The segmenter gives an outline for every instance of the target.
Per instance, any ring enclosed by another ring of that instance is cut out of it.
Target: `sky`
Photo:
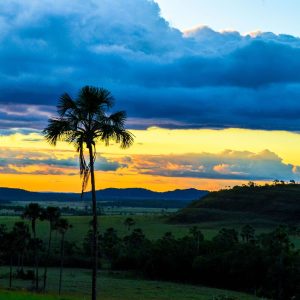
[[[58,98],[65,91],[75,98],[81,86],[90,85],[108,88],[114,96],[116,104],[112,111],[127,110],[127,127],[135,136],[135,144],[130,149],[121,150],[115,145],[108,147],[97,145],[97,188],[118,187],[142,187],[160,191],[182,188],[194,188],[214,190],[251,181],[262,183],[274,180],[300,180],[300,71],[300,33],[296,24],[300,4],[295,1],[263,0],[248,1],[230,0],[181,1],[177,0],[101,0],[73,1],[71,6],[68,1],[2,0],[0,7],[0,185],[38,191],[81,191],[77,154],[71,146],[60,142],[55,148],[47,144],[41,133],[49,118],[55,116]]]
[[[181,30],[186,30],[201,25],[206,25],[218,31],[227,30],[233,30],[238,31],[244,34],[257,31],[272,32],[278,34],[288,34],[300,37],[300,30],[298,24],[300,5],[299,0],[254,0],[250,1],[240,0],[188,0],[184,1],[180,0],[156,0],[161,9],[162,16],[168,20],[172,26]]]

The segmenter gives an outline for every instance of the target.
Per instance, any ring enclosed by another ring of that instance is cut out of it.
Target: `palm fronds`
[[[85,191],[89,180],[91,164],[94,164],[96,156],[96,141],[102,142],[108,147],[111,141],[119,143],[121,148],[127,148],[133,144],[134,138],[133,134],[125,129],[126,111],[121,111],[108,115],[107,110],[113,106],[114,100],[110,92],[106,89],[88,86],[85,86],[80,90],[77,98],[74,101],[69,94],[65,93],[60,98],[57,106],[57,110],[59,117],[50,119],[47,126],[43,132],[47,141],[54,146],[59,141],[63,141],[74,145],[79,155],[79,163],[80,175],[82,179],[82,193]],[[84,154],[85,148],[92,148],[93,154],[88,164]]]

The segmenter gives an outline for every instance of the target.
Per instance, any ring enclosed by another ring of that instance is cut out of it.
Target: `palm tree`
[[[35,264],[35,282],[36,286],[35,287],[37,291],[39,288],[39,277],[38,256],[38,247],[37,242],[38,244],[38,240],[36,237],[36,224],[39,219],[41,219],[42,213],[42,209],[39,204],[35,203],[31,203],[27,206],[26,206],[21,218],[29,220],[31,223],[31,227],[33,235],[33,245]]]
[[[68,221],[67,219],[61,218],[56,222],[55,226],[56,230],[61,234],[61,238],[60,257],[60,262],[61,260],[60,267],[59,288],[59,295],[61,294],[62,280],[63,269],[64,259],[64,247],[65,235],[68,230],[68,229],[72,228],[72,226]]]
[[[125,219],[124,224],[127,228],[128,230],[129,232],[132,226],[133,227],[136,223],[134,219],[130,217],[129,217]]]
[[[108,111],[113,105],[113,98],[111,94],[107,89],[85,86],[79,92],[78,97],[74,100],[67,93],[61,96],[57,107],[58,117],[50,119],[48,125],[44,130],[44,134],[48,142],[53,145],[56,145],[57,141],[65,141],[74,145],[79,154],[80,168],[80,174],[83,178],[82,183],[82,194],[86,187],[90,176],[91,178],[92,204],[93,222],[93,252],[92,291],[92,300],[96,300],[96,290],[98,258],[97,249],[98,249],[97,240],[97,234],[98,228],[96,194],[95,182],[94,165],[96,157],[96,142],[102,142],[108,147],[111,141],[121,144],[121,148],[126,148],[132,145],[134,139],[132,134],[125,129],[126,114],[123,110],[109,115]],[[87,164],[84,153],[85,147],[88,151],[89,161]]]
[[[13,232],[11,231],[6,234],[5,244],[6,244],[5,248],[9,257],[10,262],[9,275],[9,287],[11,290],[12,286],[13,270],[13,258],[16,253],[16,238]]]
[[[255,238],[255,230],[251,225],[247,224],[242,227],[240,235],[241,235],[243,241],[247,243],[252,241],[253,242]]]
[[[200,242],[204,240],[204,236],[200,229],[199,230],[198,226],[194,226],[189,229],[189,233],[192,235],[196,242],[196,245],[197,253],[199,253],[200,247]]]
[[[28,247],[29,242],[30,238],[29,228],[28,225],[23,222],[19,221],[15,223],[13,227],[12,232],[15,238],[15,246],[14,246],[17,253],[18,259],[18,265],[17,270],[18,276],[23,276],[24,274],[24,258],[25,252]]]
[[[49,232],[48,245],[46,257],[45,262],[44,277],[43,288],[45,291],[46,287],[47,275],[47,271],[48,267],[47,264],[50,254],[51,247],[52,237],[53,230],[55,230],[55,226],[60,217],[60,209],[57,207],[53,207],[49,206],[43,211],[42,218],[43,220],[47,220],[49,223]]]
[[[9,287],[11,290],[12,286],[13,257],[15,253],[15,240],[14,235],[11,230],[8,233],[6,225],[1,224],[0,227],[0,242],[1,240],[0,246],[0,250],[1,256],[4,256],[5,258],[9,258],[10,263],[9,274]]]

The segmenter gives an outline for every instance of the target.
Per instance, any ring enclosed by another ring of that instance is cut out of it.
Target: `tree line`
[[[134,218],[128,218],[123,221],[127,234],[121,237],[112,226],[102,233],[97,232],[97,248],[98,267],[104,266],[112,270],[125,271],[134,271],[138,275],[150,279],[176,281],[247,292],[253,294],[274,299],[289,299],[300,296],[300,254],[293,244],[290,239],[290,235],[300,235],[300,229],[294,226],[280,226],[269,233],[257,234],[252,226],[246,224],[239,232],[235,229],[223,228],[210,240],[206,239],[200,229],[196,225],[190,228],[188,234],[180,238],[175,237],[171,232],[167,232],[160,238],[156,240],[150,240],[136,224]],[[9,279],[9,287],[13,287],[13,279],[18,278],[26,280],[32,280],[32,288],[39,291],[46,290],[48,267],[60,267],[60,274],[58,281],[58,292],[61,293],[63,286],[63,267],[91,267],[92,263],[91,259],[93,252],[93,229],[92,225],[81,242],[70,242],[65,239],[66,234],[72,226],[67,219],[61,217],[60,208],[52,207],[43,208],[33,203],[26,207],[21,220],[16,222],[9,231],[4,225],[0,225],[0,251],[2,263],[10,266]],[[41,240],[37,235],[37,221],[48,222],[48,235]],[[53,232],[59,233],[59,244],[53,244]]]
[[[53,232],[56,231],[60,236],[60,265],[59,294],[61,291],[63,264],[64,260],[65,234],[72,226],[67,219],[61,217],[61,213],[59,208],[50,206],[46,208],[42,208],[39,204],[33,203],[26,206],[21,218],[22,220],[15,223],[10,231],[4,224],[0,225],[0,249],[1,259],[3,264],[9,264],[9,288],[12,288],[13,282],[13,278],[32,280],[33,288],[37,291],[46,290],[47,280],[48,263],[52,248],[52,240]],[[37,221],[44,221],[49,223],[48,242],[37,237]],[[33,270],[29,270],[25,271],[24,265],[29,266],[33,266]],[[40,274],[40,263],[42,260],[43,268],[42,274]],[[13,273],[13,266],[16,266],[16,271]],[[30,223],[23,222],[27,220]],[[40,284],[42,280],[42,287]]]
[[[254,228],[246,224],[239,232],[235,229],[223,228],[211,240],[207,240],[197,226],[191,227],[188,235],[177,239],[171,232],[165,233],[160,239],[153,241],[147,238],[141,229],[136,228],[124,237],[120,237],[114,228],[110,228],[98,236],[101,247],[98,251],[100,259],[109,261],[112,270],[133,270],[150,279],[176,281],[247,292],[257,296],[280,300],[297,299],[300,295],[300,254],[291,241],[290,236],[300,234],[299,228],[291,226],[281,226],[270,232],[257,235]],[[86,238],[86,246],[88,245],[89,233]]]

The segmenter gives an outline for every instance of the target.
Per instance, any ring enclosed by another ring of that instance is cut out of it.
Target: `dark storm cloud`
[[[272,33],[259,33],[243,36],[236,32],[216,32],[207,27],[198,28],[184,33],[172,28],[160,15],[158,4],[147,0],[103,0],[100,5],[98,1],[89,0],[84,2],[77,0],[70,5],[68,1],[37,1],[3,0],[0,4],[0,128],[8,131],[12,128],[25,128],[40,129],[44,127],[49,116],[54,113],[54,107],[60,94],[68,90],[73,96],[80,87],[87,84],[108,87],[117,98],[117,108],[126,109],[130,118],[129,123],[131,127],[142,128],[155,125],[168,128],[233,127],[272,129],[299,130],[300,96],[300,39],[289,35],[276,35]]]

